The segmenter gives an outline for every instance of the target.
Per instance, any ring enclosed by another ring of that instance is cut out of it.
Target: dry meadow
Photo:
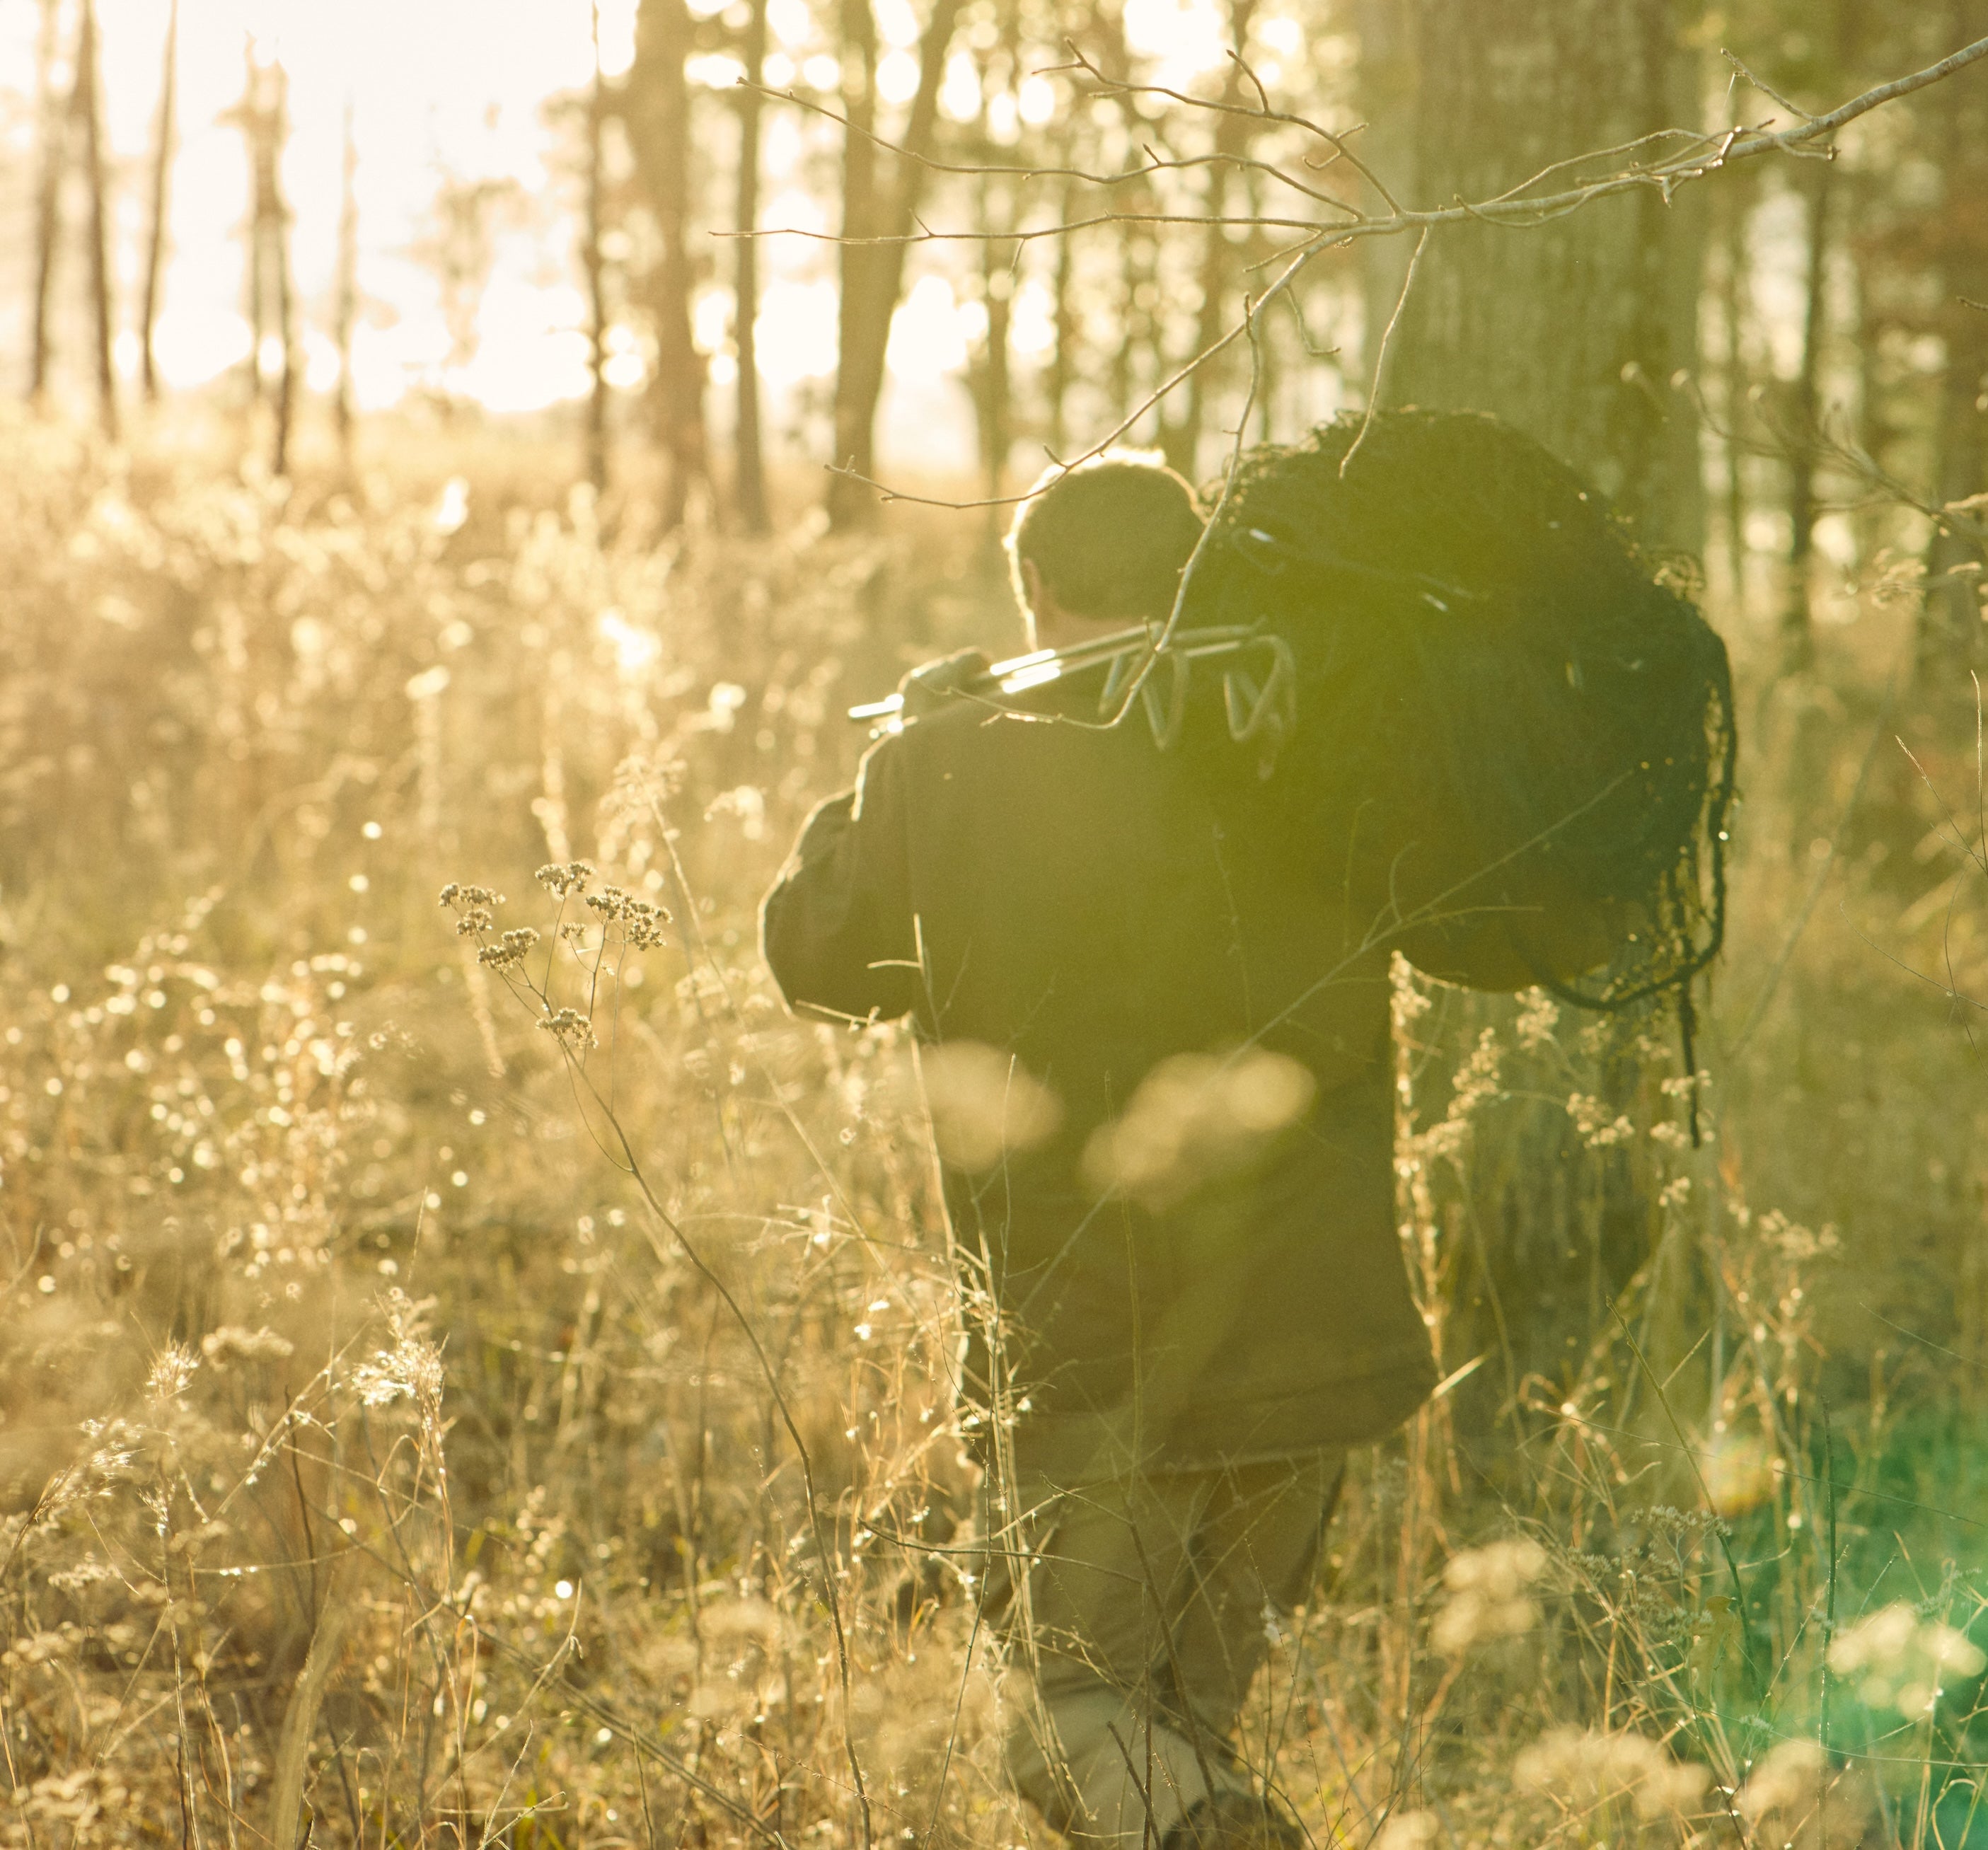
[[[756,906],[810,805],[846,780],[863,739],[840,713],[941,648],[1007,639],[1003,591],[977,519],[927,512],[847,539],[804,518],[759,543],[691,527],[659,540],[635,495],[600,505],[505,458],[424,468],[420,443],[357,478],[279,483],[10,419],[0,442],[0,1246],[8,1305],[0,1339],[0,1841],[39,1850],[102,1845],[434,1846],[1026,1846],[1049,1841],[997,1777],[1001,1689],[974,1618],[969,1489],[946,1385],[958,1333],[928,1137],[903,1033],[795,1022],[758,959]],[[1311,1600],[1286,1625],[1251,1708],[1249,1753],[1320,1846],[1983,1845],[1988,1476],[1980,1427],[1988,1341],[1988,1120],[1978,1048],[1988,959],[1972,691],[1909,680],[1912,577],[1882,570],[1835,596],[1814,667],[1783,672],[1752,602],[1716,577],[1709,604],[1741,668],[1744,800],[1735,815],[1732,939],[1703,1033],[1700,1146],[1670,1029],[1398,981],[1401,1229],[1449,1381],[1410,1429],[1359,1459]]]

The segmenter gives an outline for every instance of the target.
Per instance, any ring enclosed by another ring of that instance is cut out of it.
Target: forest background
[[[0,1836],[19,1845],[1043,1842],[1002,1789],[946,1374],[958,1334],[923,1106],[898,1030],[837,1031],[786,1019],[757,959],[753,908],[810,803],[845,781],[864,737],[839,715],[931,653],[1016,638],[994,537],[1040,466],[1122,438],[1213,482],[1232,448],[1379,401],[1497,411],[1587,471],[1733,651],[1743,742],[1728,936],[1689,1076],[1666,1024],[1464,995],[1397,973],[1401,1228],[1446,1378],[1430,1409],[1357,1463],[1314,1598],[1286,1625],[1251,1712],[1251,1757],[1320,1844],[1984,1843],[1988,1148],[1975,1022],[1988,986],[1978,706],[1988,431],[1988,60],[1814,128],[1812,118],[1983,39],[1983,0],[1897,9],[1850,0],[1232,0],[1225,6],[777,0],[367,13],[117,0],[9,0],[0,202],[9,213],[0,699]]]

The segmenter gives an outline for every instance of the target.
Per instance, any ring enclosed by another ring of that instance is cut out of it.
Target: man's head
[[[1034,646],[1063,647],[1097,633],[1168,616],[1184,568],[1204,524],[1193,491],[1182,478],[1150,454],[1114,449],[1073,469],[1046,472],[1019,509],[1006,539],[1014,584]]]

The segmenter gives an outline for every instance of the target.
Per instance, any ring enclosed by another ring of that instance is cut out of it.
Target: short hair
[[[1006,540],[1016,595],[1028,603],[1020,567],[1025,561],[1036,565],[1044,587],[1063,608],[1077,616],[1097,619],[1163,617],[1171,611],[1182,571],[1201,536],[1204,519],[1192,486],[1154,453],[1114,448],[1071,469],[1053,466],[1040,477],[1018,510]]]

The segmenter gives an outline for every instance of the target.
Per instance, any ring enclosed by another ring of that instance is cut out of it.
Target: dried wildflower
[[[765,838],[766,807],[764,793],[755,786],[742,785],[720,794],[707,808],[704,816],[708,822],[725,815],[739,819],[744,838],[754,842]]]
[[[1543,1548],[1529,1537],[1519,1537],[1498,1541],[1455,1554],[1445,1565],[1444,1578],[1452,1596],[1432,1626],[1432,1642],[1446,1653],[1459,1654],[1483,1639],[1518,1635],[1538,1625],[1540,1608],[1526,1591],[1544,1571],[1548,1561]]]
[[[84,1557],[70,1566],[48,1574],[47,1585],[56,1590],[74,1595],[82,1593],[92,1587],[113,1581],[120,1578],[109,1564],[94,1555]]]
[[[1472,1118],[1480,1106],[1498,1093],[1503,1052],[1493,1029],[1483,1030],[1476,1046],[1453,1075],[1450,1102],[1444,1119],[1413,1139],[1415,1152],[1423,1160],[1459,1157],[1470,1138]]]
[[[1789,1846],[1790,1850],[1821,1850],[1827,1843],[1854,1844],[1861,1840],[1872,1808],[1868,1783],[1852,1770],[1830,1771],[1826,1756],[1817,1741],[1793,1738],[1776,1743],[1754,1767],[1734,1798],[1734,1809],[1754,1828],[1758,1842]]]
[[[1391,1019],[1397,1036],[1402,1034],[1410,1024],[1432,1006],[1430,996],[1422,985],[1412,963],[1398,950],[1390,955]]]
[[[1795,1263],[1810,1261],[1836,1252],[1841,1246],[1841,1240],[1834,1227],[1827,1225],[1818,1232],[1790,1221],[1777,1209],[1761,1216],[1756,1225],[1762,1242],[1774,1248],[1785,1260]]]
[[[607,922],[619,925],[624,940],[631,948],[646,949],[664,942],[671,915],[667,909],[633,895],[619,887],[610,886],[587,897],[585,903]]]
[[[372,1361],[358,1365],[353,1372],[353,1385],[363,1405],[371,1407],[384,1406],[404,1397],[419,1400],[438,1398],[441,1382],[439,1354],[430,1348],[403,1344],[391,1351],[381,1351]]]
[[[1946,1681],[1972,1679],[1988,1668],[1988,1656],[1963,1632],[1939,1621],[1921,1617],[1909,1602],[1897,1601],[1870,1615],[1834,1640],[1828,1652],[1829,1668],[1837,1674],[1856,1683],[1860,1699],[1872,1708],[1891,1708],[1909,1720],[1929,1715],[1943,1693]]]
[[[1387,1818],[1373,1841],[1373,1850],[1424,1850],[1424,1847],[1436,1843],[1440,1835],[1439,1822],[1434,1812],[1418,1809],[1396,1813]]]
[[[536,870],[533,878],[562,900],[574,892],[583,893],[596,871],[592,863],[577,860],[567,863],[548,863]]]
[[[294,1352],[294,1344],[266,1327],[253,1331],[237,1326],[221,1326],[204,1337],[201,1345],[204,1357],[216,1368],[225,1368],[236,1362],[273,1361],[286,1359]]]
[[[1591,1148],[1606,1148],[1625,1143],[1634,1136],[1634,1127],[1628,1116],[1618,1114],[1611,1121],[1607,1105],[1593,1096],[1574,1093],[1570,1094],[1566,1108],[1586,1147]]]
[[[497,944],[483,946],[478,953],[478,962],[486,966],[501,970],[512,969],[522,964],[527,955],[540,940],[540,934],[531,927],[522,927],[504,932]]]
[[[170,1342],[154,1362],[147,1378],[147,1392],[153,1399],[161,1402],[170,1400],[184,1392],[200,1365],[200,1358],[178,1342]]]
[[[73,1625],[58,1630],[35,1631],[15,1639],[0,1658],[0,1666],[11,1670],[56,1662],[73,1654],[81,1635]]]
[[[1730,1527],[1714,1510],[1682,1510],[1672,1506],[1653,1506],[1646,1513],[1644,1520],[1652,1531],[1681,1545],[1706,1536],[1730,1536]]]
[[[551,1033],[569,1053],[580,1054],[599,1044],[587,1015],[566,1006],[549,1013],[538,1024],[541,1030]]]
[[[1677,1762],[1662,1744],[1632,1731],[1603,1732],[1557,1728],[1520,1752],[1513,1766],[1516,1784],[1548,1795],[1564,1807],[1627,1801],[1641,1819],[1652,1820],[1692,1808],[1710,1783],[1710,1770],[1700,1764]]]
[[[1523,993],[1520,998],[1522,1007],[1514,1029],[1520,1046],[1528,1051],[1535,1051],[1552,1040],[1560,1018],[1560,1007],[1553,996],[1543,989],[1535,988]]]
[[[120,1816],[129,1817],[129,1792],[116,1773],[106,1767],[90,1765],[64,1774],[48,1775],[35,1781],[32,1786],[15,1788],[15,1803],[25,1819],[65,1831],[71,1844],[110,1841],[98,1835],[100,1825],[117,1828],[115,1821]]]

